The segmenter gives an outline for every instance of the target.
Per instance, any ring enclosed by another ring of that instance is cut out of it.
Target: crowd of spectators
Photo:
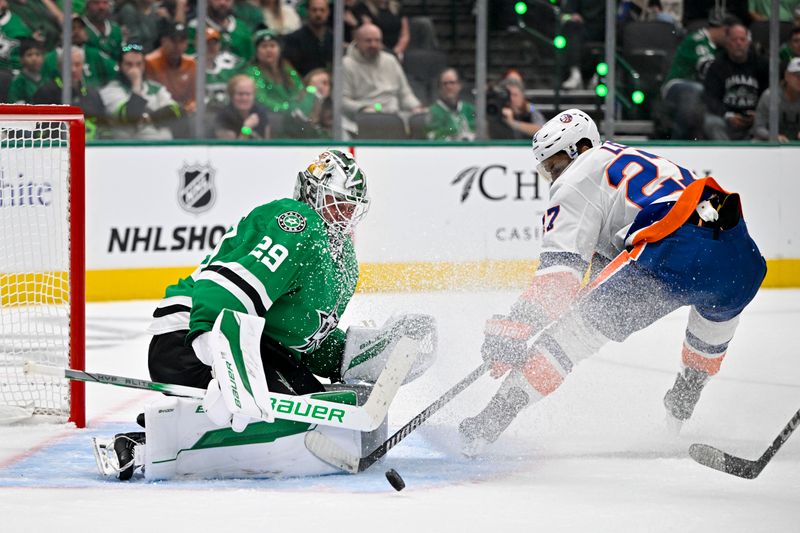
[[[202,136],[226,139],[330,138],[333,123],[332,82],[333,38],[331,0],[208,0],[205,27],[205,95],[195,95],[199,67],[194,48],[198,24],[194,0],[73,0],[71,61],[72,103],[83,108],[87,118],[87,137],[101,139],[166,139]],[[730,140],[765,139],[768,135],[768,70],[765,50],[754,45],[748,25],[768,19],[769,0],[729,0],[721,4],[716,0],[633,0],[619,2],[618,23],[641,20],[662,22],[684,36],[663,72],[664,83],[654,110],[658,133],[668,138]],[[430,84],[420,93],[417,79],[407,78],[415,43],[426,41],[413,32],[401,2],[393,0],[345,0],[345,47],[342,65],[343,125],[347,138],[359,137],[359,121],[377,113],[400,117],[413,138],[415,124],[424,123],[423,139],[474,140],[476,112],[471,87],[465,87],[460,72],[442,63],[426,78]],[[62,103],[62,28],[65,23],[60,0],[0,0],[0,101],[12,103]],[[606,2],[591,0],[560,0],[558,26],[567,38],[566,63],[558,83],[565,90],[592,89],[597,80],[586,79],[586,44],[604,40]],[[518,71],[511,69],[489,85],[487,99],[489,137],[499,139],[529,139],[547,119],[526,97],[526,85]],[[800,0],[781,0],[780,21],[795,25],[781,46],[780,139],[798,141],[800,58]],[[207,121],[195,132],[197,99],[203,98]]]
[[[739,140],[768,140],[769,82],[768,49],[761,43],[755,43],[748,25],[758,21],[765,21],[770,9],[770,2],[750,1],[747,10],[737,3],[727,6],[728,9],[739,7],[739,17],[732,11],[710,10],[703,27],[687,33],[675,52],[661,94],[661,113],[656,116],[664,136],[673,139]],[[779,51],[781,79],[779,90],[779,140],[799,140],[797,126],[800,121],[800,105],[797,101],[795,71],[800,72],[800,65],[792,60],[800,55],[800,0],[781,1],[780,19],[783,24],[794,25]]]

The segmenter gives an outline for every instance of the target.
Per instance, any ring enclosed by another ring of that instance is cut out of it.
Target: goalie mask
[[[322,218],[328,226],[342,233],[346,233],[356,226],[366,214],[369,204],[367,189],[366,176],[349,153],[339,150],[331,149],[322,153],[303,171],[298,174],[294,198],[310,205]]]
[[[551,182],[561,174],[579,155],[578,143],[584,139],[588,140],[592,147],[600,146],[601,142],[597,127],[593,120],[584,112],[577,109],[570,109],[561,113],[547,122],[542,128],[533,135],[532,145],[538,173]],[[543,163],[560,152],[564,152],[568,157],[555,169],[550,169]]]

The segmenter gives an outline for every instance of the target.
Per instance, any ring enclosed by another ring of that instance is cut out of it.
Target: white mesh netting
[[[25,374],[23,370],[26,361],[69,367],[70,323],[69,294],[69,145],[68,126],[67,122],[7,121],[0,114],[0,419],[15,420],[27,414],[48,415],[66,418],[69,414],[70,401],[67,381],[61,378]]]

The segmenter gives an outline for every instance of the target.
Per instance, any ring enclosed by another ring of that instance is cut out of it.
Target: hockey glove
[[[204,409],[211,421],[221,426],[230,425],[234,431],[241,432],[250,422],[260,420],[270,422],[274,420],[267,384],[260,352],[260,339],[264,325],[263,318],[225,309],[218,317],[210,334],[213,353],[212,369],[215,377],[210,383],[203,401]]]
[[[212,367],[214,354],[213,339],[214,335],[210,332],[205,332],[194,339],[191,344],[193,351],[198,359],[204,364]]]
[[[528,349],[527,342],[533,334],[533,329],[531,325],[515,321],[504,315],[494,315],[491,319],[487,320],[484,333],[485,337],[481,349],[481,354],[484,360],[493,363],[498,363],[503,366],[522,366],[528,358]]]

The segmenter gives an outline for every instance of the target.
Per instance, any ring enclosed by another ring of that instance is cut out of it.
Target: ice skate
[[[668,390],[664,398],[664,404],[667,411],[667,419],[673,421],[680,429],[680,424],[690,418],[696,405],[699,400],[701,392],[708,380],[708,374],[704,372],[690,368],[685,368],[682,372],[677,375],[675,382],[672,388]]]
[[[472,457],[478,454],[490,444],[494,442],[499,436],[510,424],[516,416],[529,403],[529,395],[519,387],[512,387],[507,392],[499,391],[491,400],[484,410],[475,416],[464,419],[459,426],[459,431],[462,441],[462,454]]]
[[[123,481],[130,480],[136,468],[141,466],[141,460],[137,457],[139,446],[145,443],[145,432],[132,432],[115,435],[113,439],[92,438],[92,445],[98,469],[103,476],[114,476]]]

